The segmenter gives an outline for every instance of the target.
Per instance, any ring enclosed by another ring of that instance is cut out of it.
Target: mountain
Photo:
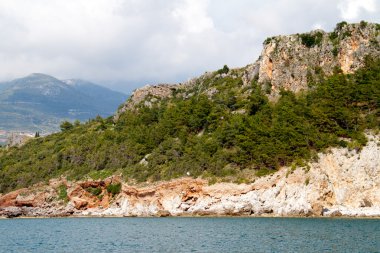
[[[38,131],[49,132],[58,130],[60,122],[65,119],[70,120],[77,119],[83,121],[94,117],[98,115],[105,117],[112,115],[120,103],[124,101],[127,97],[125,94],[119,93],[89,82],[78,80],[66,80],[62,81],[48,75],[36,73],[23,78],[16,79],[12,81],[0,84],[0,129],[7,130],[32,131]]]
[[[82,124],[68,124],[61,132],[40,138],[33,138],[20,148],[0,149],[0,193],[12,192],[0,198],[0,205],[32,206],[38,209],[20,209],[38,213],[44,208],[47,201],[58,201],[45,206],[68,213],[108,215],[157,215],[232,214],[315,215],[332,214],[380,215],[379,185],[380,161],[379,135],[380,117],[380,25],[368,23],[350,24],[338,23],[333,32],[313,31],[309,33],[273,37],[265,40],[263,52],[255,62],[241,68],[231,69],[227,66],[180,84],[159,84],[140,88],[120,107],[114,117],[103,118],[97,117]],[[158,181],[165,181],[146,188],[138,186]],[[49,185],[40,186],[49,181]]]
[[[115,109],[119,106],[121,102],[126,100],[128,96],[122,93],[114,91],[96,84],[84,80],[76,79],[68,79],[63,81],[64,83],[75,88],[78,91],[85,94],[92,99],[101,103],[97,105],[101,111],[100,115],[102,116],[106,115],[108,116],[115,113]]]

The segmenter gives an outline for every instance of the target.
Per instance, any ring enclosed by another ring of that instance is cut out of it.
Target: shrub
[[[335,41],[338,37],[338,33],[336,32],[331,32],[329,35],[329,39],[334,42],[335,42]]]
[[[274,38],[275,37],[269,37],[265,39],[263,44],[266,45],[270,43]]]
[[[63,202],[68,202],[68,200],[67,189],[65,185],[60,185],[58,188],[58,199],[65,201]]]
[[[346,31],[342,34],[341,38],[342,40],[346,38],[346,37],[350,37],[351,36],[351,32],[350,31]]]
[[[363,29],[369,24],[367,22],[362,20],[360,23],[360,28]]]
[[[223,68],[218,70],[217,73],[220,74],[227,74],[229,71],[229,67],[226,65],[224,65]]]
[[[335,57],[338,56],[339,52],[338,48],[337,48],[335,45],[332,51],[332,52]]]
[[[342,140],[341,139],[338,143],[339,146],[343,148],[347,147],[348,145],[347,141]]]
[[[100,195],[102,191],[101,187],[89,187],[85,189],[85,190],[95,196],[96,196]]]
[[[301,39],[302,44],[309,48],[313,47],[317,45],[321,45],[323,37],[323,35],[321,32],[317,32],[313,34],[308,33],[302,34],[299,35]]]
[[[342,21],[342,22],[336,24],[335,31],[339,31],[343,29],[342,28],[348,24],[346,21]]]
[[[64,121],[60,124],[60,128],[62,132],[67,131],[73,128],[73,124],[68,121]]]
[[[108,192],[114,196],[120,193],[121,191],[121,185],[122,187],[121,183],[117,183],[115,184],[109,184],[106,189],[107,189]]]
[[[75,120],[74,122],[74,126],[77,127],[81,125],[80,121],[79,120]]]

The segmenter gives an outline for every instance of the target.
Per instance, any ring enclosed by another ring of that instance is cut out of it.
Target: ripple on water
[[[26,219],[0,220],[0,252],[142,252],[380,252],[380,219],[323,219],[269,218],[66,218],[64,219]]]

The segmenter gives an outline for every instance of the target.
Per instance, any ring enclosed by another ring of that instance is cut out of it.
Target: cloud
[[[177,20],[182,26],[182,30],[186,33],[200,33],[208,30],[213,29],[213,21],[208,15],[206,10],[208,1],[202,0],[186,0],[179,6],[172,11],[172,14],[175,20]]]
[[[339,0],[269,0],[265,1],[251,0],[224,1],[218,0],[90,0],[0,0],[0,29],[1,33],[0,48],[0,80],[7,80],[36,72],[51,74],[59,78],[81,78],[107,85],[120,90],[129,91],[146,83],[171,82],[180,82],[209,70],[215,70],[226,64],[231,67],[244,66],[256,60],[262,48],[262,41],[269,36],[309,31],[316,28],[330,30],[343,18],[352,21],[363,19],[374,22],[380,22],[380,14],[374,0],[347,1]]]
[[[376,11],[376,5],[375,0],[344,0],[339,3],[338,7],[340,10],[341,16],[343,19],[351,21],[357,19],[359,16],[360,12],[365,11],[363,12],[368,12],[372,13]]]

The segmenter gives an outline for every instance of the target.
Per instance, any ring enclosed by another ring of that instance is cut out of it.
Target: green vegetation
[[[329,38],[333,45],[333,47],[332,52],[335,57],[338,56],[339,52],[339,47],[340,41],[346,39],[344,38],[349,37],[351,36],[351,32],[348,30],[343,31],[343,29],[347,24],[348,23],[344,21],[337,24],[336,27],[333,32],[329,33]],[[368,23],[364,21],[361,21],[360,24],[359,23],[361,29],[363,29],[367,27]]]
[[[273,172],[282,166],[290,166],[294,164],[303,164],[328,147],[345,145],[353,149],[360,149],[366,142],[364,129],[379,129],[380,75],[380,61],[368,59],[364,68],[352,75],[344,75],[338,71],[330,78],[321,78],[308,93],[296,95],[288,91],[282,91],[281,96],[276,103],[268,101],[261,86],[254,82],[250,85],[244,87],[240,77],[214,75],[199,81],[195,86],[188,90],[183,90],[171,98],[157,100],[151,107],[144,106],[144,101],[134,109],[123,112],[115,123],[112,117],[105,118],[98,117],[83,124],[75,124],[58,133],[42,138],[34,138],[21,148],[0,149],[0,192],[6,192],[63,175],[71,179],[81,179],[87,177],[102,177],[113,174],[122,174],[126,179],[139,182],[165,180],[185,176],[188,172],[195,177],[201,176],[213,179],[244,181],[242,171],[261,176]],[[121,191],[121,185],[107,186],[107,191],[114,195]],[[216,90],[210,95],[207,91],[211,89]],[[145,157],[145,162],[139,162]]]
[[[338,50],[337,46],[333,46],[335,47],[333,48],[332,52],[335,57],[338,56],[339,52],[339,48]]]
[[[367,27],[368,23],[368,22],[362,20],[360,23],[360,28],[363,29]]]
[[[85,190],[95,196],[99,196],[102,192],[102,191],[101,187],[89,187],[85,189]]]
[[[334,32],[329,33],[329,38],[331,41],[335,41],[338,37],[339,36],[337,32],[334,31]]]
[[[262,177],[263,176],[269,175],[275,172],[275,170],[273,170],[266,168],[261,168],[256,172],[256,176]]]
[[[323,33],[319,32],[317,32],[313,34],[308,33],[302,34],[299,35],[301,39],[302,44],[309,48],[311,48],[317,45],[317,46],[321,45],[323,37]]]
[[[336,24],[335,31],[341,31],[343,27],[347,25],[348,23],[346,21],[342,21],[342,22]]]
[[[229,67],[226,65],[224,65],[223,68],[218,70],[217,73],[220,74],[227,74],[229,71]]]
[[[68,121],[64,121],[60,124],[60,128],[62,132],[65,131],[67,131],[73,128],[74,126],[73,124]]]
[[[91,179],[96,180],[103,180],[107,178],[108,177],[112,176],[112,171],[106,170],[95,170],[90,172],[89,171],[88,175]]]
[[[265,45],[269,44],[271,41],[275,39],[275,37],[269,37],[265,39],[263,43]]]
[[[111,196],[114,196],[120,193],[121,191],[121,183],[117,183],[115,184],[111,184],[106,187],[108,188],[106,188],[109,193],[113,195]]]
[[[64,185],[60,185],[58,188],[58,199],[65,201],[63,202],[68,202],[67,187]]]

